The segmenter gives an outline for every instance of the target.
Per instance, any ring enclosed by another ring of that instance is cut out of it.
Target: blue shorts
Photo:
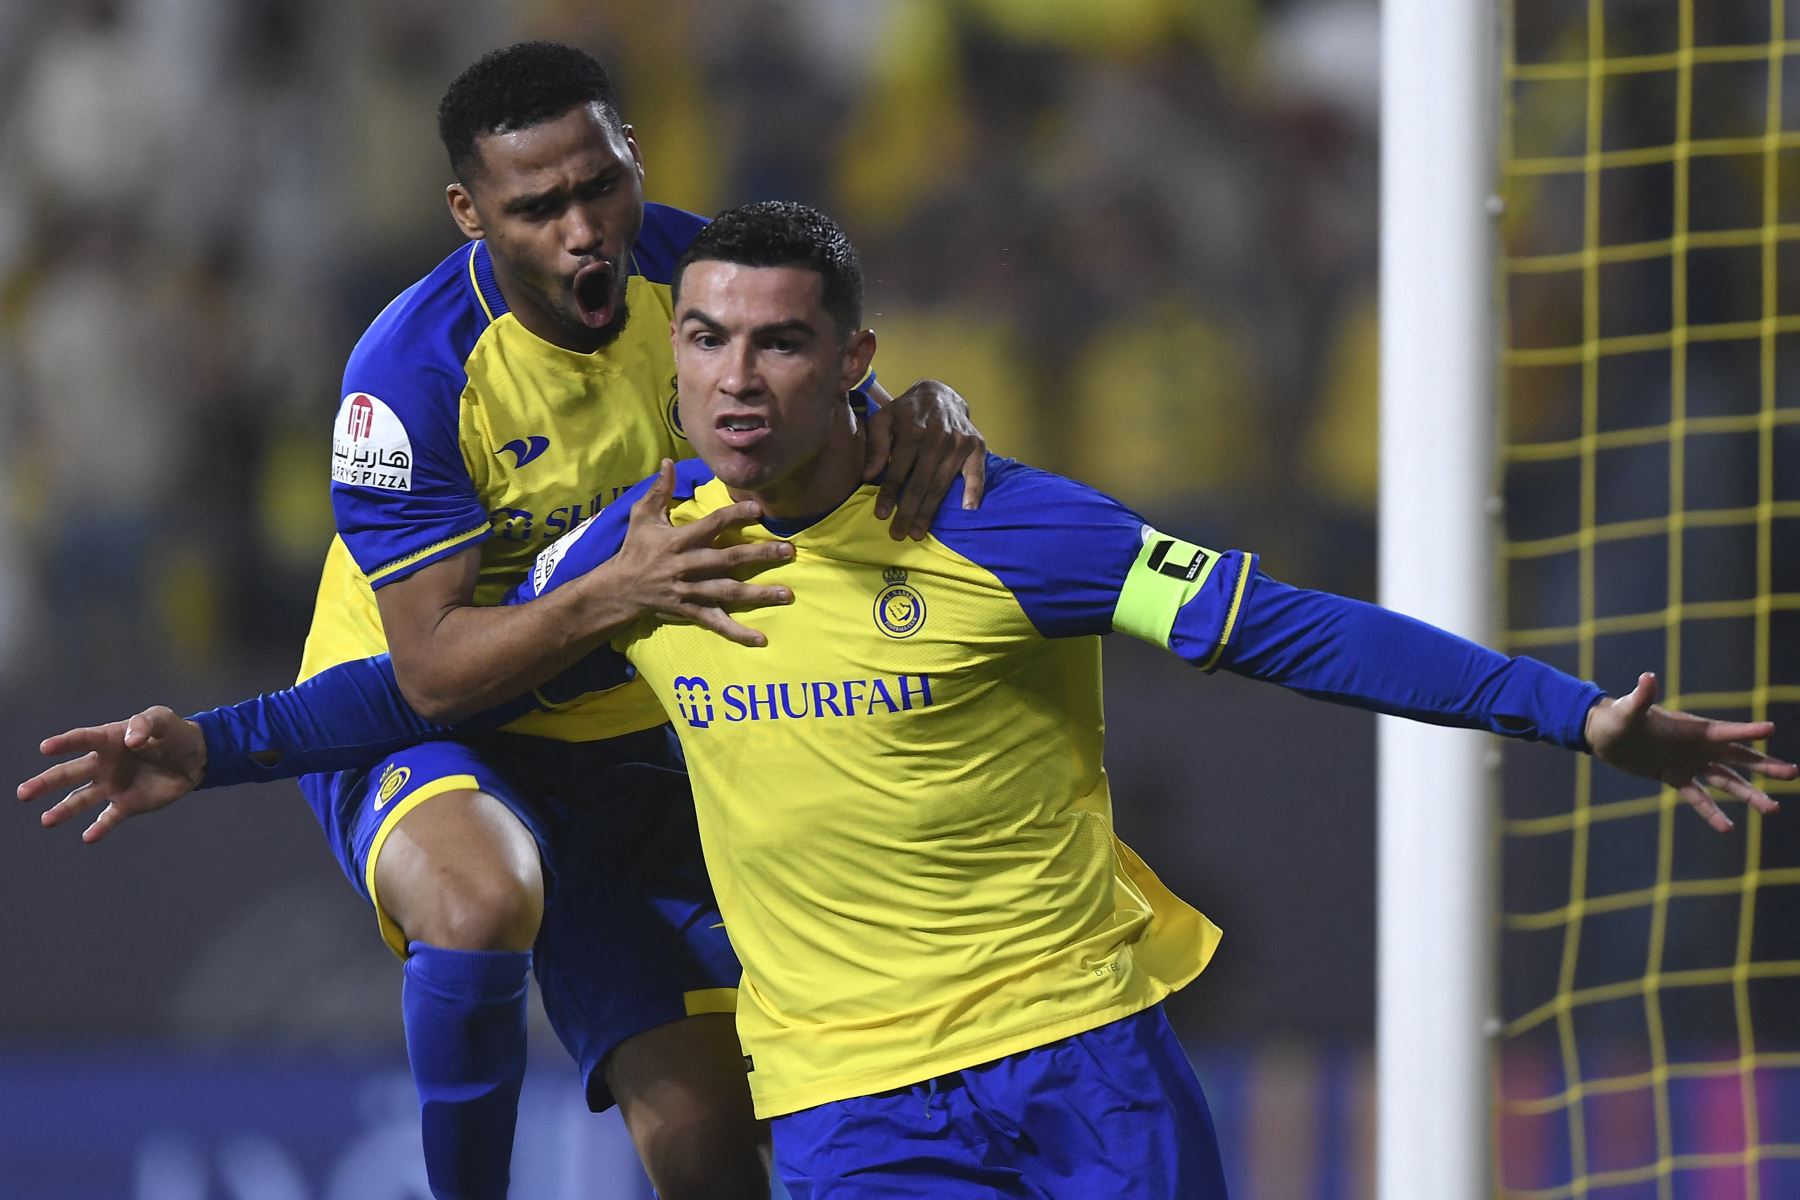
[[[1106,1200],[1224,1200],[1227,1196],[1214,1128],[1200,1085],[1159,1004],[1146,1011],[1043,1046],[905,1088],[839,1101],[777,1117],[772,1122],[776,1168],[795,1200],[899,1200],[903,1197]]]
[[[545,879],[545,912],[532,960],[547,1018],[583,1074],[591,1107],[598,1112],[614,1103],[599,1071],[604,1058],[626,1038],[685,1016],[733,1011],[740,968],[727,938],[702,861],[691,795],[674,732],[662,727],[603,741],[578,744],[502,733],[409,747],[364,770],[306,776],[300,783],[345,874],[375,909],[382,937],[398,956],[406,953],[404,936],[383,908],[374,886],[374,867],[382,844],[404,815],[437,795],[474,788],[495,797],[523,823],[537,842]]]

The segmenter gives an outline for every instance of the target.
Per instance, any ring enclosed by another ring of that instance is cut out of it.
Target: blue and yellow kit
[[[328,553],[299,678],[386,650],[373,591],[477,544],[482,558],[475,603],[494,604],[525,574],[536,555],[668,459],[692,456],[679,424],[669,332],[671,270],[704,219],[648,203],[627,283],[628,322],[616,342],[590,355],[562,349],[531,334],[510,312],[496,284],[486,242],[470,242],[390,304],[365,333],[349,359],[333,435],[332,496],[337,532]],[[583,742],[651,727],[664,719],[646,688],[629,685],[567,711],[529,713],[513,727],[519,732]]]
[[[480,564],[474,603],[493,605],[528,571],[536,555],[656,468],[660,461],[692,454],[679,425],[669,331],[672,268],[704,219],[650,203],[629,263],[626,324],[615,341],[590,355],[562,349],[530,333],[506,306],[485,241],[466,244],[388,306],[367,329],[349,359],[333,431],[331,487],[337,533],[327,555],[299,678],[386,651],[375,592],[447,557],[478,548]],[[677,748],[654,693],[622,671],[607,686],[577,697],[567,707],[537,706],[503,729],[359,757],[348,769],[306,776],[300,783],[344,872],[374,906],[381,935],[397,955],[407,955],[407,940],[378,895],[376,863],[387,838],[407,814],[445,792],[478,789],[506,804],[538,842],[548,890],[534,962],[550,1022],[581,1067],[597,1108],[609,1102],[597,1066],[615,1045],[639,1031],[695,1012],[730,1010],[738,968],[719,922],[701,860]]]
[[[1213,551],[1152,529],[1124,505],[1070,480],[995,458],[982,508],[968,513],[948,499],[923,543],[894,543],[872,512],[875,489],[866,485],[817,522],[752,525],[743,539],[789,538],[797,555],[778,571],[795,603],[738,614],[768,636],[766,648],[744,647],[692,626],[647,624],[616,643],[670,712],[686,751],[709,873],[745,972],[739,991],[739,1027],[759,1115],[767,1117],[942,1075],[1082,1032],[1145,1009],[1197,976],[1213,953],[1219,930],[1170,892],[1114,832],[1103,748],[1099,635],[1119,631],[1166,647],[1205,670],[1228,662],[1252,674],[1289,654],[1303,615],[1282,612],[1300,593],[1260,577],[1253,554]],[[625,522],[607,514],[547,552],[516,598],[530,599],[606,560],[622,542]],[[1549,711],[1566,731],[1599,693],[1547,670],[1516,669],[1530,679],[1527,712]],[[680,467],[673,523],[694,521],[732,501],[701,461]]]
[[[893,542],[872,512],[875,489],[866,485],[818,520],[746,526],[736,537],[792,540],[796,558],[777,569],[795,603],[737,614],[768,636],[765,648],[742,647],[693,626],[643,625],[616,643],[671,715],[686,752],[708,869],[743,968],[737,1013],[758,1115],[773,1116],[923,1081],[1079,1034],[1145,1010],[1203,970],[1220,936],[1115,836],[1102,750],[1100,635],[1117,631],[1163,646],[1193,664],[1278,682],[1308,695],[1413,718],[1581,748],[1584,719],[1601,690],[1528,658],[1509,658],[1374,605],[1288,586],[1262,574],[1254,554],[1209,549],[1154,529],[1123,504],[1070,480],[991,456],[982,508],[962,511],[954,485],[924,542]],[[330,761],[334,746],[415,739],[433,732],[398,697],[387,665],[376,659],[327,672],[305,686],[197,717],[208,737],[209,767],[239,778],[250,750],[276,747],[287,760]],[[548,549],[511,599],[525,602],[603,563],[624,540],[623,509],[610,509]],[[679,464],[673,522],[693,522],[731,500],[701,461]]]

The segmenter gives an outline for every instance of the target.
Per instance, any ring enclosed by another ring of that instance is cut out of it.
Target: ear
[[[460,231],[470,240],[479,240],[486,236],[484,226],[476,209],[472,194],[461,182],[449,184],[446,190],[446,197],[452,216]]]
[[[636,140],[635,131],[632,125],[621,122],[620,128],[634,163],[637,176],[640,185],[645,181],[645,168],[640,148]]]
[[[873,329],[863,329],[852,334],[840,355],[841,374],[839,391],[847,393],[863,381],[875,354],[877,340]]]

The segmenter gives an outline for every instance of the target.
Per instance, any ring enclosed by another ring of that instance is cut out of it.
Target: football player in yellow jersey
[[[728,212],[696,239],[675,273],[674,336],[686,425],[702,460],[665,467],[635,490],[629,515],[614,507],[547,549],[510,599],[528,608],[603,566],[644,530],[686,529],[751,499],[765,515],[732,536],[743,543],[790,542],[796,555],[774,569],[795,601],[741,614],[767,641],[755,646],[678,624],[640,623],[615,641],[674,714],[687,752],[709,868],[744,967],[738,1022],[759,1114],[774,1118],[777,1166],[794,1197],[1223,1197],[1225,1187],[1205,1101],[1159,1004],[1206,966],[1219,934],[1114,837],[1101,746],[1098,635],[1117,630],[1162,645],[1206,670],[1221,668],[1384,712],[1555,742],[1676,786],[1716,829],[1730,828],[1708,786],[1770,813],[1776,805],[1741,772],[1792,780],[1800,771],[1737,743],[1771,734],[1770,723],[1719,723],[1655,707],[1652,675],[1620,700],[1530,659],[1510,659],[1374,606],[1278,584],[1246,552],[1215,552],[1152,529],[1122,504],[1073,482],[996,458],[981,511],[941,508],[925,541],[898,544],[885,535],[859,471],[866,430],[848,396],[875,347],[860,321],[860,274],[847,239],[820,213],[776,203]],[[83,784],[45,816],[52,822],[107,802],[116,819],[162,806],[189,789],[196,759],[210,781],[236,777],[253,751],[281,760],[287,773],[340,761],[344,747],[396,744],[437,732],[406,706],[381,660],[344,664],[286,692],[180,721],[165,709],[46,742],[47,752],[97,751],[31,780],[22,797]],[[602,652],[564,680],[575,691],[617,669]]]
[[[333,438],[332,495],[336,523],[300,677],[388,650],[398,686],[420,711],[448,719],[533,689],[642,614],[688,620],[725,638],[760,640],[728,611],[785,600],[785,589],[738,582],[732,572],[786,555],[785,546],[714,546],[715,534],[755,514],[749,505],[689,530],[648,530],[610,569],[534,608],[496,606],[542,549],[669,458],[691,455],[676,406],[668,334],[670,269],[704,219],[644,201],[644,159],[599,63],[574,47],[530,41],[482,57],[447,87],[437,117],[456,181],[447,188],[450,213],[469,241],[382,311],[350,354]],[[595,1109],[618,1103],[652,1180],[665,1196],[766,1195],[763,1136],[752,1117],[730,1013],[738,970],[705,877],[673,737],[654,694],[622,676],[613,688],[526,716],[501,732],[419,746],[301,781],[344,872],[374,907],[382,936],[405,962],[402,1001],[430,1181],[438,1196],[491,1197],[505,1194],[524,1053],[527,977],[535,969],[549,1020],[579,1066]],[[984,459],[960,398],[930,383],[891,404],[872,380],[859,381],[884,432],[869,466],[909,483],[894,499],[894,536],[919,531],[965,461],[976,481]]]

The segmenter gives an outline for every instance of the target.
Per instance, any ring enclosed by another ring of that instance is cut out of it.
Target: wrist
[[[194,788],[200,787],[204,779],[208,758],[208,749],[204,730],[194,719],[183,719],[183,724],[191,734],[192,748],[182,761],[179,767],[183,775]]]
[[[576,642],[587,643],[596,639],[607,640],[652,612],[654,607],[631,586],[637,580],[628,572],[624,571],[616,560],[609,560],[581,576],[568,588],[576,605],[573,628],[577,633]]]
[[[1616,702],[1612,697],[1602,694],[1590,705],[1583,720],[1581,749],[1590,754],[1596,754],[1596,749],[1594,739],[1597,717]]]

